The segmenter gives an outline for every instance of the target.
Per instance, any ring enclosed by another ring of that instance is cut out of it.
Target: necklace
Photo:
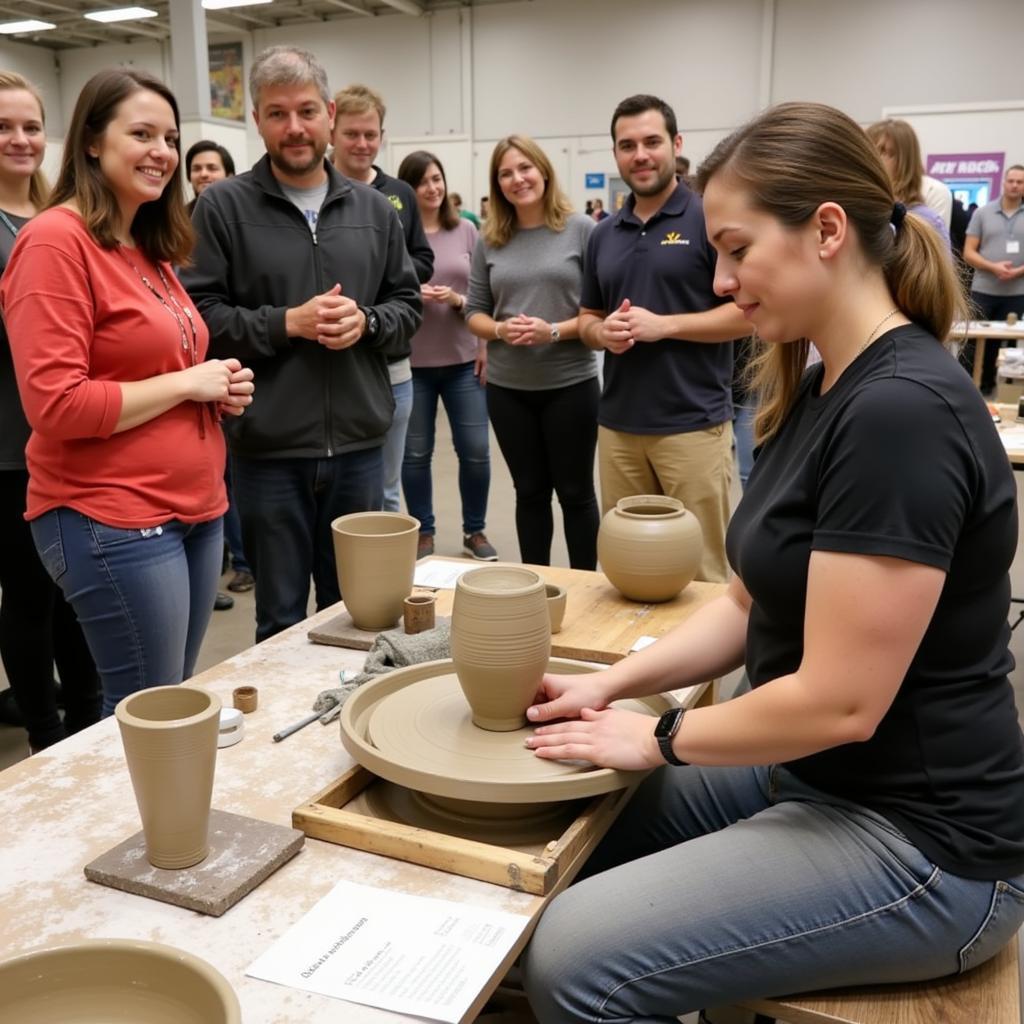
[[[867,348],[874,338],[879,329],[889,320],[900,313],[899,307],[894,307],[880,320],[872,330],[858,351],[858,356]]]
[[[197,331],[191,311],[187,306],[182,306],[175,297],[162,267],[156,264],[158,274],[167,295],[166,299],[125,251],[123,247],[119,247],[119,251],[147,289],[171,315],[177,323],[181,345],[184,351],[189,354],[191,363],[194,367],[197,362]],[[186,321],[191,332],[186,332]]]

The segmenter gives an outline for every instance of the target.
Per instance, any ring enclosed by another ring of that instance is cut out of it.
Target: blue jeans
[[[255,577],[256,635],[257,643],[305,619],[307,612],[310,579],[312,575],[318,611],[342,599],[336,572],[331,525],[332,520],[347,513],[380,510],[382,494],[382,458],[380,446],[323,458],[285,458],[255,459],[237,456],[231,458],[235,500],[241,517],[243,546]]]
[[[400,486],[406,442],[406,435],[413,406],[413,379],[391,386],[395,404],[393,420],[386,436],[383,450],[383,511],[400,511]]]
[[[741,404],[736,404],[733,425],[739,479],[741,486],[744,491],[754,463],[754,421],[756,410],[756,402],[753,397],[749,397]]]
[[[223,550],[222,519],[188,525],[173,519],[159,526],[145,529],[126,529],[108,526],[69,508],[56,508],[31,522],[33,538],[43,564],[76,613],[99,673],[103,692],[102,715],[110,715],[121,698],[147,687],[180,683],[191,676],[213,607]]]
[[[673,1024],[679,1014],[747,999],[839,986],[924,980],[962,972],[993,956],[1024,922],[1024,876],[999,882],[964,879],[936,867],[881,815],[810,788],[783,768],[662,768],[648,777],[587,865],[588,877],[559,895],[545,912],[525,956],[526,989],[540,1024],[624,1023]]]
[[[458,480],[462,509],[462,530],[466,536],[485,530],[490,478],[489,438],[486,391],[475,375],[473,361],[454,365],[413,369],[414,398],[407,436],[402,474],[402,482],[409,513],[421,521],[421,532],[433,535],[436,529],[432,501],[431,463],[434,450],[438,399],[442,400],[450,424],[459,466]]]
[[[245,557],[242,541],[240,518],[234,501],[230,470],[230,460],[226,462],[225,481],[229,506],[224,515],[224,538],[230,553],[231,566],[235,572],[246,573],[251,573],[251,569]]]

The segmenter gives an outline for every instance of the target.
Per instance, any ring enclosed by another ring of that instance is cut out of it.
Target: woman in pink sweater
[[[21,231],[0,291],[22,403],[32,429],[26,452],[30,479],[26,513],[40,557],[78,615],[102,679],[105,715],[123,697],[143,687],[181,682],[191,674],[213,604],[222,551],[224,443],[217,421],[222,413],[240,414],[252,400],[252,373],[234,360],[204,362],[209,334],[171,268],[188,260],[193,234],[182,196],[178,147],[179,119],[174,97],[162,82],[144,73],[121,69],[97,73],[82,89],[68,131],[60,175],[47,209]]]

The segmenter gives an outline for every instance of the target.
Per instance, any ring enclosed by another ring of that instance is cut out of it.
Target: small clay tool
[[[321,711],[314,711],[300,720],[274,734],[272,738],[273,742],[279,742],[315,721],[319,720],[325,712]]]

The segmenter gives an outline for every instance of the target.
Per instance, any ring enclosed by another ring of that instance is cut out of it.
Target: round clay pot
[[[143,827],[147,859],[157,868],[181,869],[201,862],[208,854],[208,826],[220,723],[221,701],[215,694],[186,684],[147,688],[123,698],[114,709]]]
[[[693,580],[699,567],[703,545],[702,531],[698,519],[677,499],[666,496],[641,495],[623,498],[603,517],[598,534],[598,557],[603,571],[609,580],[627,599],[648,603],[664,602],[672,599]]]
[[[473,723],[481,728],[501,732],[519,729],[526,723],[525,710],[533,701],[550,657],[551,626],[544,583],[534,571],[516,567],[488,567],[467,572],[457,580],[451,620],[451,653],[457,677],[471,709]]]
[[[564,587],[553,584],[546,584],[545,589],[550,620],[552,634],[558,633],[561,629],[567,605],[567,593]]]
[[[406,514],[387,512],[362,512],[339,517],[331,523],[339,584],[345,606],[357,628],[373,631],[393,628],[403,613],[403,602],[412,590],[420,525],[418,520]]]

